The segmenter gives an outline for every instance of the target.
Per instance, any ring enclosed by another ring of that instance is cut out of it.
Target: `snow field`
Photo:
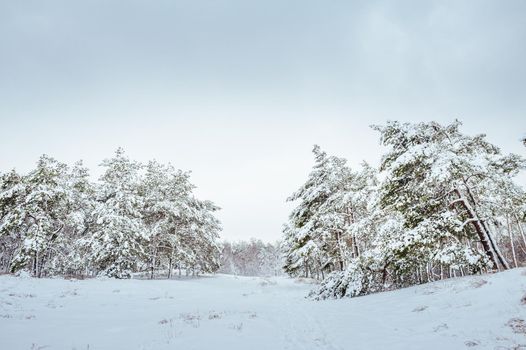
[[[283,278],[256,278],[219,275],[188,279],[158,280],[126,280],[104,279],[78,280],[21,278],[10,276],[0,276],[0,350],[41,349],[95,350],[102,349],[196,349],[261,350],[268,349],[509,349],[526,348],[526,307],[523,303],[526,291],[526,269],[515,269],[498,274],[446,280],[395,291],[342,300],[312,301],[304,297],[313,286],[309,282]]]

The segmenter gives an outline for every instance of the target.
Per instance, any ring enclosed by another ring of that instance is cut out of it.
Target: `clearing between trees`
[[[495,274],[454,278],[418,286],[360,297],[335,300],[314,301],[305,297],[312,288],[309,279],[242,277],[221,275],[165,280],[122,280],[105,278],[81,280],[23,278],[5,275],[0,277],[0,349],[75,349],[79,350],[116,349],[230,349],[466,349],[514,349],[526,347],[526,307],[525,303],[526,269],[520,268]]]

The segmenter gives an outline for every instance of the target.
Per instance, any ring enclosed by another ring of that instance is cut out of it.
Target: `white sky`
[[[311,149],[315,142],[330,153],[348,158],[352,166],[364,159],[376,163],[382,151],[377,136],[367,125],[393,119],[408,121],[435,120],[447,123],[457,118],[463,121],[465,133],[484,133],[507,152],[526,153],[518,139],[526,133],[526,2],[521,0],[497,1],[289,1],[201,0],[145,1],[103,0],[78,2],[53,0],[44,2],[0,0],[0,170],[29,170],[42,152],[69,163],[82,158],[96,176],[101,172],[96,165],[121,145],[133,159],[144,161],[153,158],[193,172],[192,180],[198,187],[197,194],[222,206],[223,238],[234,239],[256,237],[268,240],[278,239],[290,208],[284,199],[304,181],[312,164]]]

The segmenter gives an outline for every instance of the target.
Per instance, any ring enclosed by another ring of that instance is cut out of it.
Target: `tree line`
[[[247,276],[264,276],[266,277],[283,275],[283,258],[281,244],[280,242],[270,243],[265,243],[260,240],[252,238],[248,241],[226,242],[221,243],[221,259],[220,268],[218,272],[228,274]]]
[[[353,170],[343,158],[328,155],[317,146],[313,150],[315,163],[305,183],[287,199],[296,203],[283,230],[284,237],[285,271],[292,276],[303,275],[321,280],[320,286],[310,294],[318,299],[360,295],[452,277],[506,269],[523,265],[526,261],[526,195],[524,189],[516,183],[515,177],[526,165],[524,158],[514,154],[503,154],[499,148],[487,141],[484,135],[467,136],[460,131],[461,123],[456,121],[448,125],[442,125],[435,122],[407,123],[392,121],[384,125],[373,126],[386,150],[378,168],[365,163]]]
[[[102,162],[103,173],[98,182],[90,181],[88,169],[79,161],[71,167],[46,155],[41,156],[34,169],[23,175],[13,170],[0,175],[0,269],[5,272],[15,272],[25,270],[37,277],[55,275],[77,275],[90,276],[103,275],[120,278],[129,278],[135,272],[147,272],[152,279],[157,271],[166,271],[169,278],[175,268],[196,272],[213,272],[219,268],[220,249],[217,241],[221,226],[214,214],[219,208],[210,201],[197,199],[193,193],[194,185],[190,182],[189,173],[177,169],[170,165],[152,161],[144,164],[131,160],[120,147],[112,157]]]

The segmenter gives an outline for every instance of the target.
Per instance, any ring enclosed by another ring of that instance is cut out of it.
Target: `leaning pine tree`
[[[382,143],[390,148],[382,160],[381,169],[386,175],[380,194],[382,207],[401,214],[411,237],[406,237],[407,244],[397,254],[398,259],[404,259],[418,250],[428,252],[421,257],[430,261],[417,261],[420,265],[430,262],[455,268],[466,268],[468,272],[476,272],[485,269],[508,269],[509,265],[499,248],[491,226],[493,220],[492,213],[497,211],[499,192],[494,190],[500,186],[513,183],[513,178],[524,165],[524,160],[515,154],[503,155],[499,149],[485,140],[485,135],[467,136],[459,132],[460,122],[456,121],[450,125],[444,126],[434,122],[413,124],[408,123],[390,122],[383,126],[374,126],[381,134]]]
[[[346,229],[351,219],[348,193],[352,184],[353,173],[346,163],[345,159],[327,155],[316,145],[313,150],[315,158],[315,164],[306,181],[287,201],[298,203],[290,215],[288,223],[284,227],[284,245],[285,263],[284,268],[286,272],[292,275],[297,275],[303,270],[305,276],[315,276],[323,278],[326,271],[343,270],[345,266],[346,257],[349,253],[352,239],[346,236]]]

